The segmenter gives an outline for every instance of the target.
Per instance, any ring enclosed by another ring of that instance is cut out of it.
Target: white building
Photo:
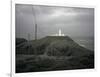
[[[65,36],[65,34],[62,34],[61,30],[60,28],[58,34],[54,34],[51,36]]]

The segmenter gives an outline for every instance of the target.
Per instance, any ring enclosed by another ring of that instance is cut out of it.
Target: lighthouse
[[[63,35],[61,29],[59,29],[58,34],[54,34],[50,36],[65,36],[64,33]]]
[[[64,36],[64,33],[63,35],[60,28],[59,31],[58,36]]]
[[[63,35],[61,33],[61,29],[59,29],[59,33],[58,36],[59,36]]]

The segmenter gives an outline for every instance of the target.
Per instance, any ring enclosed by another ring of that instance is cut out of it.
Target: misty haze
[[[16,43],[16,73],[29,72],[49,71],[60,70],[64,70],[81,69],[85,69],[94,68],[94,8],[84,8],[74,7],[46,6],[38,5],[20,4],[16,4],[15,7],[15,17]]]

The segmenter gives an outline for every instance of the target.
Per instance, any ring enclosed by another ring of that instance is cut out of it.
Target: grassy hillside
[[[83,69],[90,68],[94,68],[94,52],[87,49],[79,45],[70,38],[71,37],[65,36],[48,36],[46,37],[45,37],[41,39],[37,40],[25,41],[21,44],[21,43],[18,45],[16,45],[17,49],[16,47],[16,70],[17,74],[19,72],[30,72],[43,71],[60,70],[77,69]]]
[[[78,56],[86,54],[88,54],[93,53],[91,51],[87,49],[80,46],[70,38],[67,36],[60,36],[62,37],[58,36],[48,36],[46,37],[38,40],[34,40],[27,42],[25,42],[19,45],[17,45],[17,47],[19,46],[19,48],[17,48],[18,51],[17,50],[17,54],[31,54],[40,55],[45,54],[51,56],[49,55],[54,56],[71,56],[69,55],[76,56],[74,55]]]

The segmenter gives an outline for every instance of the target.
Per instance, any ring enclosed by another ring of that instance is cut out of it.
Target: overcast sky
[[[64,33],[67,36],[72,36],[70,37],[77,36],[82,36],[86,37],[88,36],[93,37],[94,31],[94,9],[92,8],[83,8],[67,7],[61,7],[51,6],[53,7],[49,6],[36,6],[21,4],[16,4],[15,12],[16,18],[15,16],[16,20],[16,37],[25,38],[27,39],[28,38],[28,34],[30,34],[30,38],[33,39],[34,39],[34,25],[35,27],[34,14],[35,14],[37,24],[38,28],[37,26],[38,34],[38,38],[40,38],[50,35],[58,33],[58,30],[61,29],[63,34]],[[33,11],[32,9],[33,7]]]

